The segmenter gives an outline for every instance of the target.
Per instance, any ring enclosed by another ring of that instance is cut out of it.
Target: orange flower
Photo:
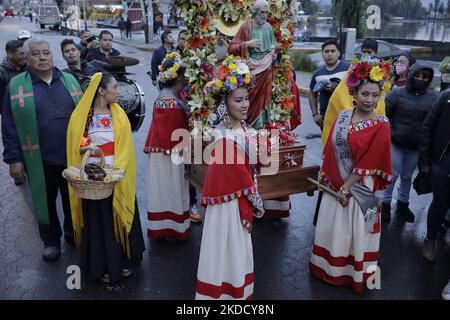
[[[191,50],[192,49],[196,50],[195,49],[199,48],[199,49],[203,47],[203,40],[197,35],[192,38],[188,40],[188,46]]]
[[[225,79],[229,76],[230,72],[229,68],[227,66],[223,65],[220,65],[217,71],[218,73],[218,77],[221,81],[225,81]]]
[[[384,77],[386,77],[390,74],[391,70],[391,68],[390,64],[386,63],[382,63],[380,66],[384,73]]]
[[[293,104],[291,98],[292,97],[283,97],[280,102],[281,107],[286,110],[292,110],[293,108]]]
[[[209,24],[209,20],[205,18],[201,17],[203,18],[200,18],[199,24],[202,31],[206,31],[208,28]]]
[[[197,112],[199,113],[197,113],[200,119],[203,119],[209,116],[209,112],[210,113],[208,108],[203,107]]]
[[[275,26],[277,23],[277,19],[273,16],[272,16],[268,18],[267,21],[268,22],[273,26]]]

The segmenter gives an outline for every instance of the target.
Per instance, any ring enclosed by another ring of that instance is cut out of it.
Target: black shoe
[[[381,218],[383,221],[388,222],[391,220],[391,206],[390,204],[382,203],[382,207]]]
[[[407,201],[406,203],[404,202],[398,201],[397,206],[397,211],[396,211],[398,216],[402,216],[407,222],[414,222],[415,218],[414,214],[413,214],[409,208],[408,209],[409,204]]]
[[[73,235],[70,235],[68,234],[64,236],[65,241],[66,243],[71,245],[75,245],[75,243]]]
[[[44,249],[42,256],[45,261],[55,261],[59,259],[60,257],[60,247],[55,245],[54,246],[50,246],[45,248]]]
[[[283,227],[283,223],[281,218],[273,218],[272,221],[272,226],[277,229],[279,229]]]

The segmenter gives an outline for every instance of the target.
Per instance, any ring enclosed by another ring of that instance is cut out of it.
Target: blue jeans
[[[383,203],[390,204],[392,200],[392,195],[397,178],[400,176],[400,180],[399,193],[398,200],[404,203],[409,202],[409,196],[412,183],[412,176],[417,166],[418,160],[418,151],[410,149],[397,147],[393,143],[391,148],[392,152],[392,158],[393,174],[394,182],[388,186],[383,195]]]

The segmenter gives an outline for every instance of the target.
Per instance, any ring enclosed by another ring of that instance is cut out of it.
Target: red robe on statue
[[[249,91],[250,107],[248,113],[248,118],[246,122],[253,126],[253,124],[264,110],[271,104],[272,98],[272,86],[274,75],[273,63],[270,67],[255,76],[255,86]],[[230,54],[241,57],[246,59],[250,58],[249,55],[247,46],[244,42],[251,40],[251,31],[253,23],[251,19],[243,24],[231,42],[228,50]]]

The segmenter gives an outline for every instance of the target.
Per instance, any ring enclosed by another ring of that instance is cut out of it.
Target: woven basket
[[[84,155],[80,167],[80,180],[73,179],[67,176],[63,170],[63,177],[68,180],[69,183],[73,189],[76,196],[80,198],[91,200],[99,200],[107,198],[111,196],[113,192],[115,185],[118,181],[112,181],[108,182],[100,181],[88,180],[87,174],[84,171],[88,159],[93,152],[91,150],[87,150]],[[113,169],[109,169],[105,168],[105,161],[103,151],[99,148],[95,153],[99,153],[101,157],[101,161],[100,166],[104,169],[107,174],[116,171]]]

